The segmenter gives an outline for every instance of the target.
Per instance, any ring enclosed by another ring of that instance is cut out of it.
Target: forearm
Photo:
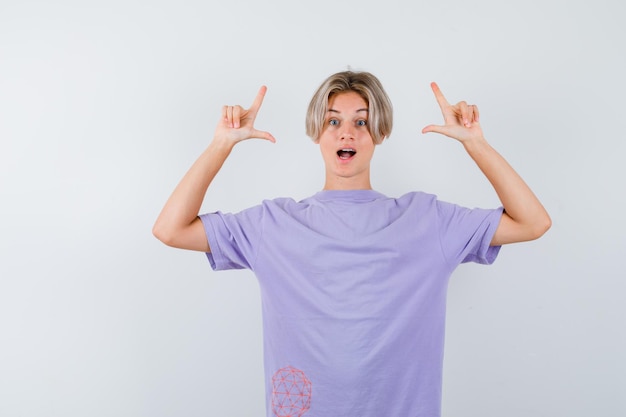
[[[207,190],[209,186],[232,150],[233,144],[222,140],[213,140],[207,148],[194,163],[179,183],[167,201],[156,221],[153,228],[154,235],[164,243],[176,246],[176,237],[184,234],[186,229],[196,220]]]
[[[512,220],[514,227],[508,228],[509,233],[499,236],[500,243],[510,243],[516,241],[531,240],[540,237],[551,226],[551,220],[546,210],[530,188],[526,183],[503,157],[485,140],[481,139],[467,141],[463,143],[466,150],[492,185],[498,196],[505,210],[505,215]]]
[[[428,125],[421,131],[424,133],[433,132],[442,134],[460,141],[464,146],[466,150],[493,186],[505,210],[491,242],[492,246],[536,239],[545,233],[551,225],[550,217],[540,202],[528,186],[503,157],[490,146],[484,138],[479,121],[478,108],[463,101],[453,106],[448,103],[436,83],[430,83],[444,118],[444,126]]]
[[[210,252],[209,243],[202,224],[198,216],[206,191],[237,142],[253,138],[264,139],[275,143],[275,138],[269,132],[257,130],[253,125],[267,89],[262,85],[252,105],[249,109],[245,109],[238,105],[234,106],[223,106],[221,117],[216,128],[213,140],[207,148],[192,166],[180,182],[166,203],[153,227],[153,234],[165,244],[179,248]]]

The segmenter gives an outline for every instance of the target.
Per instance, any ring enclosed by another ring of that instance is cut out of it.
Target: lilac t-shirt
[[[437,200],[435,195],[417,192],[393,199],[371,190],[323,191],[299,202],[285,198],[270,200],[236,214],[213,213],[201,215],[211,251],[207,256],[214,270],[249,268],[257,275],[262,298],[267,406],[267,416],[341,417],[440,417],[446,296],[448,280],[454,269],[462,262],[493,263],[500,248],[488,246],[501,218],[502,210],[469,209]]]

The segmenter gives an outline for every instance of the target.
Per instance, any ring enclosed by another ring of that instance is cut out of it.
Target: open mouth
[[[356,153],[355,149],[349,148],[344,148],[337,151],[337,154],[340,159],[345,160],[352,158]]]

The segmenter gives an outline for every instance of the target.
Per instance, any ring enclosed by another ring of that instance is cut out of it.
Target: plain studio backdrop
[[[560,416],[577,417],[626,415],[625,271],[625,169],[626,25],[625,5],[619,1],[311,1],[0,1],[0,417],[198,416],[261,416],[265,412],[259,285],[250,271],[212,272],[203,254],[168,248],[151,236],[151,226],[174,186],[210,141],[223,104],[250,105],[261,84],[269,87],[256,127],[271,131],[279,142],[249,141],[237,146],[207,194],[203,211],[237,211],[276,196],[307,197],[323,187],[323,164],[318,148],[303,133],[307,102],[320,82],[330,74],[348,68],[371,71],[382,80],[395,106],[395,127],[389,140],[377,148],[372,168],[373,188],[391,197],[419,189],[469,207],[493,207],[500,205],[492,189],[457,141],[436,135],[421,135],[422,126],[442,120],[428,83],[436,80],[451,102],[466,100],[479,106],[485,135],[529,183],[553,217],[553,228],[539,241],[504,247],[494,266],[462,265],[452,277],[449,289],[443,408],[445,416]]]

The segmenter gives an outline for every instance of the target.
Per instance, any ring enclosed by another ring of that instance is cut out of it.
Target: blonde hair
[[[334,95],[352,91],[360,95],[368,105],[368,130],[375,144],[380,144],[391,133],[393,121],[393,111],[391,102],[381,83],[373,74],[363,71],[344,71],[329,76],[320,86],[313,96],[309,104],[306,117],[306,134],[317,142],[324,129],[324,124],[330,98]]]

